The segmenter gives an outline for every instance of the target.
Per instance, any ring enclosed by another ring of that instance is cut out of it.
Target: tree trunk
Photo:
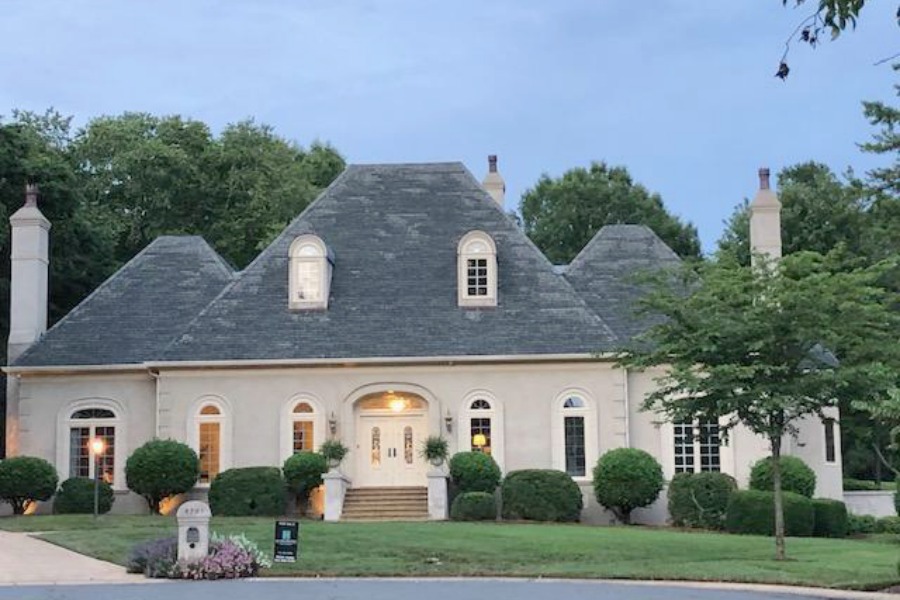
[[[15,499],[12,503],[13,515],[23,515],[25,511],[25,506],[27,501]]]
[[[775,560],[785,560],[785,529],[783,509],[782,487],[780,458],[781,456],[781,436],[771,438],[772,462],[772,479],[773,477],[775,536],[776,551]]]

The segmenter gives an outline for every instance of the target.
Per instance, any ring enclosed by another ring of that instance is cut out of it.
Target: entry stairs
[[[428,500],[426,487],[365,487],[349,489],[345,496],[341,520],[350,521],[423,521],[428,520]]]

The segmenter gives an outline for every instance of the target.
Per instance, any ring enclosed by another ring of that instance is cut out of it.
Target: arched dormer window
[[[289,255],[290,259],[289,274],[289,309],[326,309],[330,292],[330,288],[333,260],[329,254],[328,249],[319,237],[313,235],[302,235],[295,239],[290,248]]]
[[[461,240],[458,247],[458,305],[462,307],[484,307],[497,305],[497,283],[498,277],[496,245],[490,236],[480,231],[473,231],[466,234]]]

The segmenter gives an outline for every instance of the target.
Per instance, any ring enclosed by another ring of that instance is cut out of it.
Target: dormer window
[[[462,307],[484,307],[497,305],[497,268],[496,247],[491,237],[482,231],[472,231],[465,235],[459,243],[458,252],[458,304]]]
[[[294,309],[326,309],[328,302],[333,262],[324,243],[315,235],[303,235],[294,240],[290,248],[289,299],[289,308]]]

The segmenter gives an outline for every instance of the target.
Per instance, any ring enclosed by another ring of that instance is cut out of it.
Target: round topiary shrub
[[[829,499],[812,499],[815,517],[814,534],[817,537],[826,537],[839,538],[846,537],[848,533],[848,512],[845,503],[840,501]]]
[[[151,440],[140,447],[128,458],[125,466],[126,484],[129,489],[145,498],[149,505],[151,512],[158,513],[161,501],[168,497],[186,492],[193,488],[199,477],[200,467],[198,456],[189,446],[174,440]]]
[[[75,477],[66,480],[62,483],[54,498],[53,509],[56,514],[92,514],[94,509],[94,501],[95,481],[89,478]],[[114,495],[112,487],[104,481],[99,481],[98,512],[104,514],[110,511],[114,500]]]
[[[642,450],[631,448],[618,448],[605,453],[598,461],[593,472],[593,482],[596,498],[600,504],[613,512],[620,521],[626,524],[630,523],[631,512],[635,509],[650,505],[657,499],[664,485],[664,480],[661,465],[648,453]]]
[[[284,514],[286,486],[280,470],[276,467],[250,467],[230,469],[219,474],[211,484],[208,498],[211,511],[216,516],[278,516]]]
[[[288,489],[296,495],[301,505],[301,512],[305,512],[310,493],[323,482],[322,475],[328,470],[326,457],[322,454],[309,451],[303,451],[293,455],[286,460],[283,466],[283,473]]]
[[[808,498],[812,498],[815,492],[816,482],[815,472],[799,458],[791,456],[782,456],[780,459],[782,490],[799,494]],[[751,490],[766,491],[774,491],[774,486],[772,476],[772,457],[767,457],[756,462],[752,467],[749,486]]]
[[[13,513],[17,515],[23,514],[27,505],[33,501],[45,501],[50,499],[56,490],[58,482],[58,476],[54,467],[44,459],[27,456],[19,456],[0,461],[0,501],[9,503],[12,507]]]
[[[727,474],[712,472],[703,472],[699,473],[682,473],[675,475],[668,487],[668,509],[673,524],[677,526],[712,529],[718,530],[724,527],[726,509],[731,496],[737,488],[735,480]]]
[[[583,506],[583,497],[579,487],[567,473],[556,470],[529,469],[510,472],[504,479],[501,489],[502,507],[502,514],[505,519],[520,520],[574,522],[579,520]]]
[[[745,491],[737,491],[732,495],[727,508],[725,526],[728,533],[763,535],[774,536],[774,493],[756,490]],[[814,535],[815,511],[811,500],[801,495],[790,492],[783,492],[783,508],[786,536],[808,537]]]
[[[471,521],[496,520],[496,503],[493,494],[482,492],[467,492],[459,495],[455,498],[452,504],[450,514],[451,519],[455,521]]]
[[[480,452],[459,452],[452,457],[449,465],[451,478],[460,493],[471,492],[480,492],[493,493],[499,484],[501,477],[501,472],[498,465],[490,455]]]

